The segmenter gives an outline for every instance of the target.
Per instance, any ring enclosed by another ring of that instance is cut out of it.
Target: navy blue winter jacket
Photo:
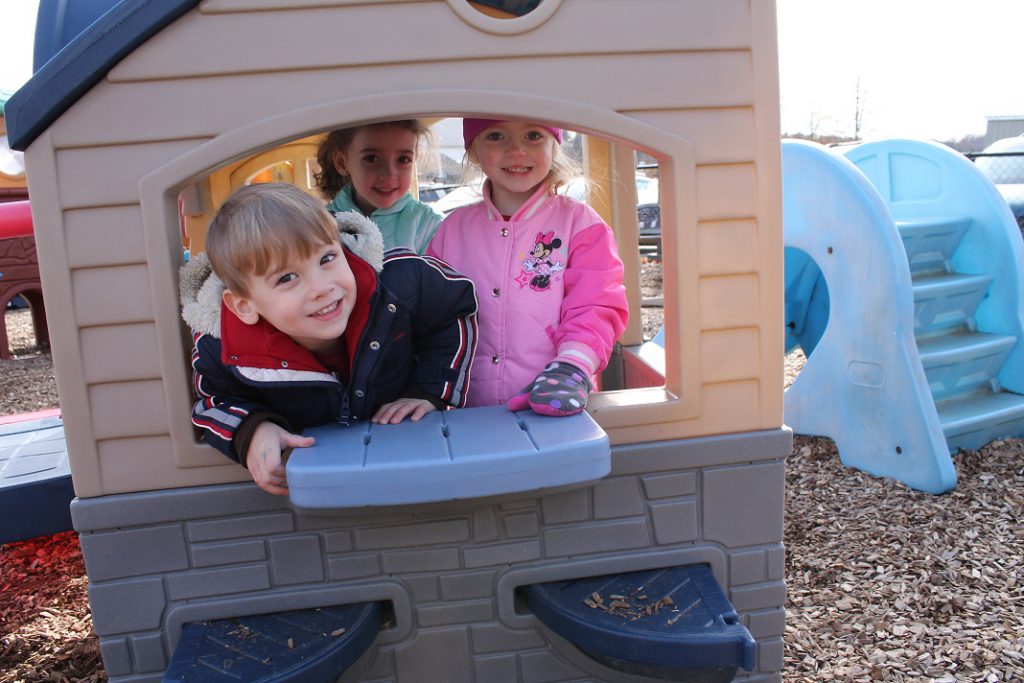
[[[357,281],[357,300],[344,335],[348,354],[348,372],[331,372],[313,354],[263,320],[256,325],[245,325],[221,304],[222,283],[212,273],[203,255],[195,256],[182,271],[183,316],[194,330],[193,385],[196,398],[191,419],[208,443],[243,465],[253,432],[260,423],[270,420],[295,433],[312,426],[369,419],[381,405],[403,397],[426,398],[439,408],[464,406],[477,339],[476,298],[472,282],[439,260],[417,255],[407,249],[393,249],[381,255],[380,237],[372,223],[360,215],[350,213],[338,215],[345,253]]]

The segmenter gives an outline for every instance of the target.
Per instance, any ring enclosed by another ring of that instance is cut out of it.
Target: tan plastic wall
[[[606,151],[620,177],[632,178],[632,158],[623,145],[652,153],[660,162],[668,346],[665,387],[603,393],[592,400],[592,413],[617,444],[776,428],[782,424],[782,237],[775,6],[773,0],[550,0],[517,20],[483,16],[465,0],[306,0],[298,10],[290,0],[208,0],[136,49],[54,123],[26,152],[54,358],[76,491],[79,497],[245,480],[246,472],[197,440],[189,422],[189,338],[178,315],[176,273],[181,261],[177,194],[217,168],[227,166],[262,150],[346,124],[413,116],[493,115],[544,120],[612,140]],[[635,210],[628,191],[606,199],[623,244],[635,243]],[[623,250],[629,276],[637,278],[637,254]],[[625,342],[640,341],[634,325]]]
[[[234,191],[250,182],[254,176],[270,176],[259,178],[259,182],[285,182],[294,184],[315,197],[320,198],[313,175],[318,167],[316,163],[316,151],[322,136],[318,135],[286,143],[221,168],[185,189],[183,193],[182,214],[188,245],[192,253],[204,252],[206,232],[218,209]]]

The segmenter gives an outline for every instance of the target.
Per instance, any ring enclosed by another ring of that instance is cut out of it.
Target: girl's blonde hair
[[[317,160],[320,170],[314,174],[315,183],[320,193],[327,201],[331,201],[350,180],[349,176],[336,170],[333,159],[335,151],[348,149],[357,133],[364,128],[377,128],[394,127],[411,132],[417,137],[417,156],[419,156],[420,143],[424,142],[429,146],[432,140],[432,134],[429,128],[417,119],[406,119],[369,124],[331,131],[320,142],[317,149]]]
[[[287,183],[265,183],[245,186],[233,193],[219,209],[207,232],[205,249],[212,268],[230,290],[242,296],[250,296],[249,278],[262,276],[296,258],[306,258],[325,244],[340,240],[336,221],[318,200],[295,186]]]
[[[551,138],[553,147],[551,168],[544,181],[552,192],[557,192],[577,178],[583,177],[583,170],[580,164],[568,155],[553,136]],[[476,150],[476,145],[481,136],[478,136],[467,150],[463,160],[463,167],[464,183],[468,184],[481,176],[482,172]]]

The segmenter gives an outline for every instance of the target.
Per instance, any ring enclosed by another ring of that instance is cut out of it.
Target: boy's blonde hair
[[[317,148],[317,160],[320,170],[314,174],[315,183],[322,196],[328,201],[332,200],[350,180],[349,176],[338,171],[333,160],[335,150],[347,150],[358,132],[366,128],[382,128],[393,127],[412,132],[417,138],[417,158],[419,158],[421,143],[429,147],[433,139],[430,129],[418,119],[404,119],[357,126],[349,128],[333,130],[322,139]]]
[[[551,138],[553,146],[551,168],[544,181],[552,192],[556,192],[567,186],[575,179],[583,176],[583,170],[580,164],[566,154],[553,135]],[[476,149],[480,136],[478,136],[466,152],[463,164],[463,174],[466,182],[476,179],[482,174]]]
[[[242,187],[230,196],[219,209],[207,232],[205,249],[212,268],[230,290],[242,296],[249,296],[248,278],[261,276],[286,263],[293,258],[305,258],[324,245],[340,239],[336,221],[318,200],[295,186],[287,183],[265,183]]]

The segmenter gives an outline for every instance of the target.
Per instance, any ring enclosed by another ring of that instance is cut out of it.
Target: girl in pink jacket
[[[623,270],[610,229],[590,206],[556,192],[577,174],[573,162],[561,151],[562,130],[529,122],[466,118],[463,123],[467,159],[486,175],[482,201],[456,210],[443,221],[426,253],[443,259],[475,282],[479,299],[479,342],[466,404],[480,406],[506,403],[511,410],[533,409],[537,413],[560,416],[578,413],[585,408],[593,377],[607,365],[614,343],[625,327],[629,311],[622,282]]]

